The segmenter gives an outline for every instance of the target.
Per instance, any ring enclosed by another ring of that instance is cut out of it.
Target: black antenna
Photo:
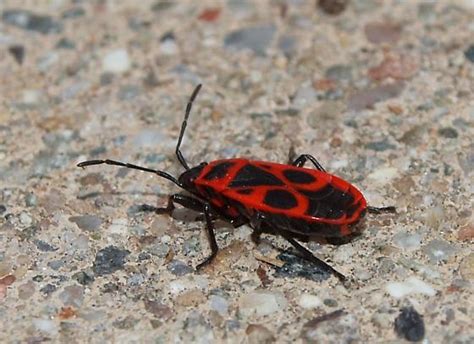
[[[118,161],[107,159],[103,160],[91,160],[82,162],[76,165],[79,167],[84,167],[94,165],[106,164],[111,165],[120,166],[147,172],[155,173],[159,176],[169,180],[178,186],[182,187],[178,180],[169,174],[163,171],[151,169],[149,168],[143,167],[128,163],[125,163]]]
[[[180,146],[187,126],[187,121],[189,117],[192,107],[193,102],[195,99],[202,86],[202,84],[198,84],[196,88],[194,90],[187,104],[184,119],[182,123],[180,132],[176,148],[176,155],[178,160],[185,169],[188,170],[190,169],[187,163],[180,150]]]

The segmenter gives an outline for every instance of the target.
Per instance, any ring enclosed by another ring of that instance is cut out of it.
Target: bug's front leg
[[[315,157],[311,156],[313,155],[305,154],[303,154],[301,155],[291,163],[291,165],[299,167],[303,167],[307,160],[308,161],[312,162],[316,169],[320,171],[325,172],[325,170]]]
[[[141,206],[140,211],[154,212],[158,214],[164,214],[171,215],[171,214],[175,208],[175,204],[179,204],[188,209],[193,210],[197,212],[202,212],[203,207],[203,203],[199,200],[195,198],[186,195],[178,194],[174,194],[169,196],[167,206],[165,207],[156,207],[145,204]]]

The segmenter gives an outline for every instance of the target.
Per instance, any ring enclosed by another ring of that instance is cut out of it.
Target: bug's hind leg
[[[396,209],[394,206],[380,207],[376,207],[368,206],[367,209],[368,212],[373,214],[390,213],[396,213]]]
[[[342,282],[344,282],[347,280],[345,276],[336,270],[331,266],[322,260],[313,255],[310,251],[300,244],[292,237],[288,233],[283,232],[279,233],[292,245],[293,245],[300,254],[307,260],[313,263],[321,268],[326,271],[332,274],[336,277]]]
[[[305,163],[309,160],[311,162],[312,162],[316,169],[320,171],[325,172],[325,170],[315,157],[311,156],[313,155],[305,154],[303,154],[301,155],[291,163],[291,165],[299,167],[303,167]]]

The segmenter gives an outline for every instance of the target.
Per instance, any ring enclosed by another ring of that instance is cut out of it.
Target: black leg
[[[316,158],[311,155],[307,154],[302,154],[295,160],[292,163],[293,166],[302,167],[303,167],[307,160],[308,160],[311,162],[312,162],[316,169],[320,171],[325,172],[325,170],[317,160]]]
[[[331,273],[335,276],[342,282],[346,282],[346,277],[331,266],[325,262],[321,260],[315,256],[307,249],[292,238],[288,233],[282,232],[281,235],[291,244],[297,249],[300,254],[302,254],[305,259],[313,263],[321,268],[326,271]]]
[[[196,270],[199,270],[206,266],[210,264],[216,256],[219,250],[215,236],[213,223],[212,222],[211,215],[210,213],[211,209],[209,204],[205,203],[203,209],[206,221],[206,226],[208,234],[208,238],[211,250],[211,255],[208,257],[202,262],[196,266]]]
[[[262,222],[264,219],[264,215],[258,212],[256,212],[252,217],[250,221],[251,224],[253,229],[254,229],[251,235],[251,238],[253,242],[257,245],[260,243],[260,239],[261,235],[264,231],[263,229]]]
[[[192,197],[180,194],[174,194],[169,197],[167,206],[162,208],[155,208],[154,211],[158,214],[171,214],[175,207],[175,203],[182,205],[184,207],[204,214],[205,219],[208,238],[211,250],[211,255],[208,257],[201,263],[196,266],[196,269],[199,270],[210,263],[216,256],[219,248],[216,241],[212,219],[211,209],[210,205]]]
[[[390,213],[396,213],[396,209],[394,206],[382,207],[376,207],[368,206],[367,208],[368,212],[373,214]]]
[[[147,205],[149,211],[154,211],[158,214],[166,214],[170,215],[175,208],[175,203],[179,204],[186,208],[199,212],[203,212],[203,203],[199,200],[195,198],[188,196],[180,194],[176,194],[169,196],[167,206],[162,208],[155,208]]]

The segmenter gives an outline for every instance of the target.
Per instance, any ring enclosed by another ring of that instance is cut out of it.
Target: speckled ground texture
[[[182,342],[209,343],[398,343],[408,341],[431,343],[474,343],[473,323],[474,235],[473,197],[474,153],[474,3],[470,1],[423,2],[362,0],[340,5],[326,1],[213,1],[169,3],[157,1],[0,1],[0,343],[78,342],[155,343]],[[258,247],[251,240],[248,225],[236,229],[221,221],[216,223],[217,240],[222,250],[213,264],[199,273],[193,268],[211,252],[197,213],[177,208],[172,217],[143,212],[141,205],[165,206],[168,195],[178,191],[172,183],[151,174],[104,165],[80,169],[75,164],[86,159],[111,158],[160,169],[177,176],[182,170],[173,153],[187,99],[198,82],[204,85],[195,104],[182,150],[191,164],[222,158],[240,156],[280,162],[288,161],[289,151],[314,154],[326,169],[358,186],[373,206],[397,206],[398,214],[370,215],[360,225],[362,234],[345,245],[335,246],[320,240],[307,243],[310,250],[352,279],[347,285],[296,257],[284,239],[267,235]]]

